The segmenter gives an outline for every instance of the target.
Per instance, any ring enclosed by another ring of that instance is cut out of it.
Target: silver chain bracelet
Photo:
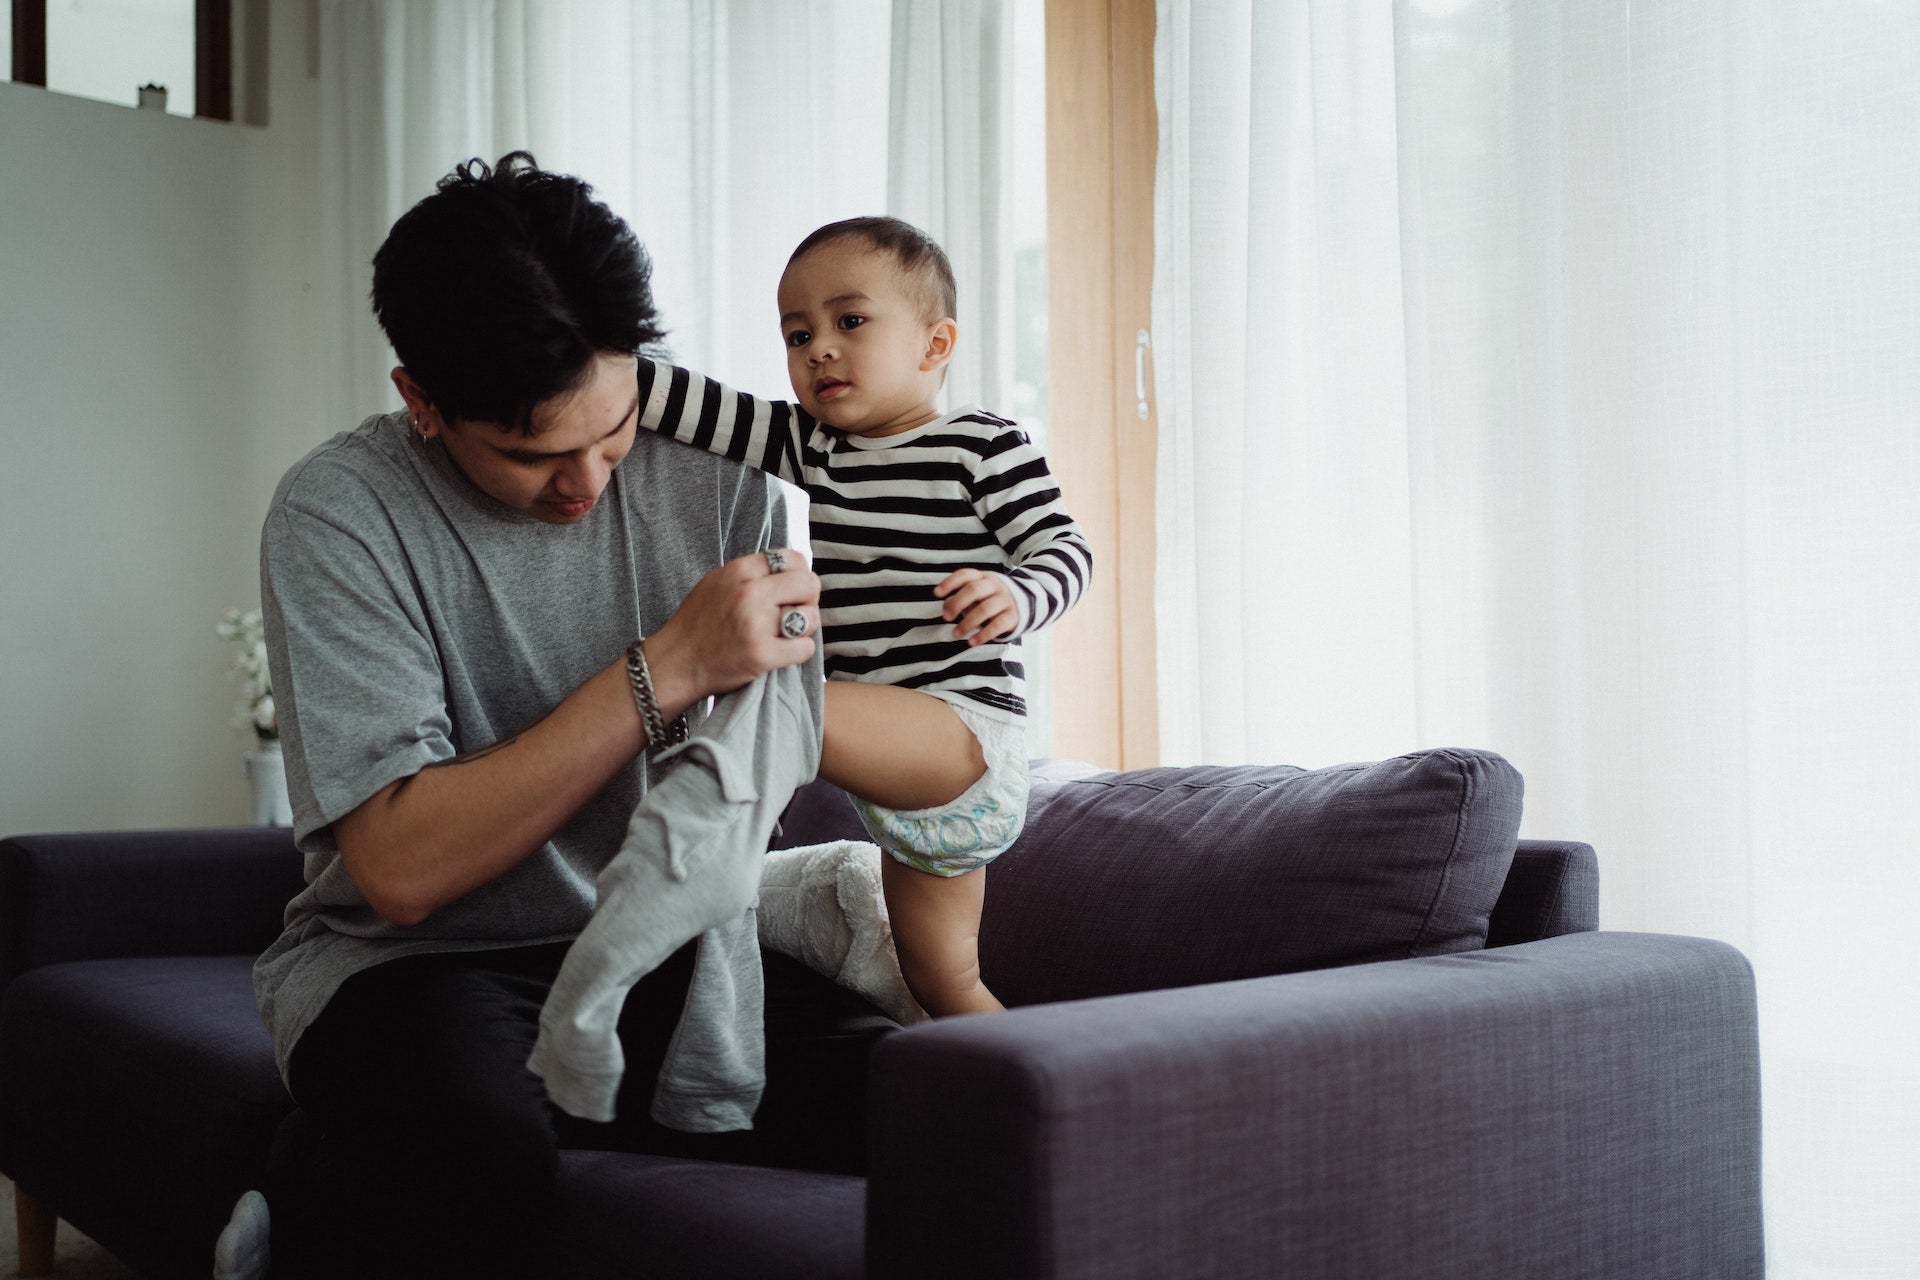
[[[651,759],[670,747],[686,741],[690,731],[686,714],[678,715],[669,728],[661,713],[643,648],[644,637],[633,642],[626,650],[626,665],[633,694],[647,734],[646,755]]]

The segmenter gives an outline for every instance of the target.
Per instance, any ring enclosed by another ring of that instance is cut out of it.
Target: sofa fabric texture
[[[1598,863],[1592,847],[1580,842],[1527,840],[1517,843],[1514,860],[1490,921],[1486,945],[1491,948],[1576,933],[1598,931]]]
[[[869,1265],[874,1274],[937,1280],[1146,1280],[1179,1275],[1429,1279],[1438,1275],[1681,1280],[1761,1276],[1758,1054],[1751,968],[1735,949],[1711,940],[1620,933],[1557,938],[1510,949],[1451,954],[1013,1011],[980,1029],[940,1023],[875,1047]],[[970,1189],[970,1213],[995,1231],[969,1233],[936,1255],[923,1248],[946,1209],[915,1194],[936,1176]],[[912,1105],[928,1092],[944,1098],[940,1108]],[[1521,1151],[1531,1172],[1513,1177]]]
[[[25,969],[73,959],[175,955],[257,954],[278,936],[286,904],[305,884],[290,829],[244,827],[25,835],[0,841],[0,984]]]
[[[567,1151],[561,1155],[560,1273],[572,1280],[622,1280],[633,1276],[699,1277],[703,1280],[749,1280],[853,1277],[862,1274],[865,1178],[854,1175],[744,1166],[595,1151]]]
[[[872,1053],[868,1177],[585,1150],[562,1153],[557,1274],[772,1280],[937,1280],[946,1275],[1059,1280],[1269,1275],[1467,1280],[1498,1273],[1617,1280],[1763,1275],[1758,1190],[1758,1068],[1751,973],[1736,951],[1704,940],[1595,932],[1597,871],[1592,849],[1573,842],[1515,841],[1521,781],[1503,759],[1482,751],[1440,751],[1333,769],[1200,769],[1036,778],[1028,834],[992,868],[982,948],[988,980],[1017,1007],[1003,1016],[946,1020],[885,1036]],[[203,1277],[224,1209],[257,1178],[288,1107],[252,997],[248,968],[301,884],[299,857],[286,830],[254,829],[24,836],[0,841],[0,1172],[151,1277]],[[781,845],[861,837],[847,797],[815,782],[786,809]]]
[[[1058,782],[1035,778],[1025,833],[990,869],[981,941],[983,980],[1009,1005],[1021,1005],[1482,948],[1514,853],[1524,787],[1519,773],[1497,753],[1449,749],[1314,770],[1256,766],[1151,769]],[[816,783],[795,799],[776,844],[785,846],[859,837],[858,821],[842,794]]]
[[[208,1259],[211,1242],[256,1171],[264,1167],[278,1123],[290,1108],[253,1003],[249,956],[84,959],[33,969],[8,986],[0,1012],[0,1142],[7,1169],[30,1191],[60,1206],[61,1215],[144,1274],[169,1275],[183,1255]]]

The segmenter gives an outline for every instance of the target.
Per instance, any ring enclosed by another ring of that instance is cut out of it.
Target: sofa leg
[[[14,1189],[17,1227],[20,1277],[34,1277],[48,1275],[54,1270],[56,1234],[58,1218],[48,1206],[16,1185]]]

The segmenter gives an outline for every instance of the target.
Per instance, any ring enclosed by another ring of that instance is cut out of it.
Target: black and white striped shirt
[[[801,487],[809,494],[813,568],[821,579],[821,618],[827,676],[913,688],[950,699],[959,696],[1003,720],[1025,716],[1023,669],[1017,658],[1017,637],[1058,620],[1079,599],[1092,575],[1091,547],[1067,511],[1043,455],[1012,421],[968,407],[906,432],[878,438],[850,436],[819,423],[796,404],[761,400],[681,368],[643,358],[638,362],[642,427],[763,470]],[[1014,634],[973,648],[955,636],[932,589],[950,573],[965,566],[1000,574],[1009,581],[1021,615]]]

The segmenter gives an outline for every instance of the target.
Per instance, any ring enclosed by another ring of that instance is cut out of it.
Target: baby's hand
[[[955,622],[954,635],[975,646],[990,642],[1012,632],[1018,624],[1018,609],[1006,580],[998,575],[971,568],[955,570],[934,588],[934,594],[943,600],[943,618]]]

